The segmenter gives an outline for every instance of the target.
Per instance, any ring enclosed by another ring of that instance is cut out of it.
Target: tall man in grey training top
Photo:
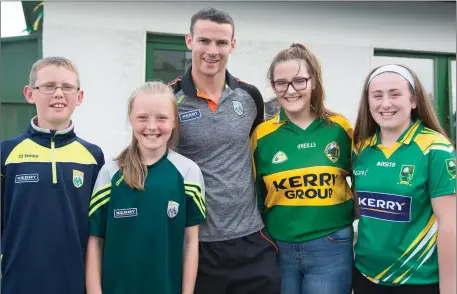
[[[263,121],[264,107],[262,96],[256,87],[236,79],[226,69],[228,58],[236,46],[234,22],[228,14],[218,9],[208,8],[199,11],[192,16],[190,30],[186,37],[186,45],[192,52],[192,65],[183,76],[170,83],[176,94],[181,125],[179,146],[177,151],[196,162],[203,172],[206,189],[206,206],[207,221],[200,225],[200,235],[199,266],[195,294],[280,294],[280,278],[276,245],[271,240],[266,232],[258,209],[253,177],[250,146],[250,134],[255,127]]]

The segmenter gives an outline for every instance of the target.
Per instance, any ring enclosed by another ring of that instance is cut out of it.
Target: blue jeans
[[[281,274],[281,294],[350,294],[352,289],[353,244],[353,225],[345,228],[318,239],[297,243],[284,242],[276,240],[279,250],[279,254]]]

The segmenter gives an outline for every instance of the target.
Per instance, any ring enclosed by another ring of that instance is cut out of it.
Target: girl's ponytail
[[[132,132],[132,139],[129,145],[114,159],[118,161],[124,182],[133,189],[144,191],[144,185],[148,170],[147,166],[143,164],[138,144],[138,141]],[[172,148],[176,146],[179,138],[179,119],[174,91],[166,84],[160,81],[148,81],[137,88],[131,95],[128,102],[128,117],[130,117],[135,99],[139,93],[162,94],[172,101],[174,112],[174,120],[175,126],[172,132],[172,134],[167,144],[168,148]]]
[[[122,172],[122,175],[126,184],[132,188],[143,191],[144,189],[144,184],[147,174],[147,167],[142,163],[141,156],[139,151],[138,142],[134,135],[132,135],[132,140],[128,147],[125,148],[116,159]]]

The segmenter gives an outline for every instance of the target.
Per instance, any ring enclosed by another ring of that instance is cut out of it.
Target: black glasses
[[[75,94],[81,89],[78,87],[68,85],[60,86],[61,87],[50,85],[40,85],[42,86],[36,86],[31,88],[33,89],[37,89],[43,94],[53,94],[56,92],[57,88],[60,88],[64,94]]]
[[[290,85],[297,91],[301,91],[306,90],[308,81],[312,78],[299,77],[301,78],[296,78],[290,82],[283,80],[272,81],[272,85],[273,87],[276,92],[283,93],[287,92]]]

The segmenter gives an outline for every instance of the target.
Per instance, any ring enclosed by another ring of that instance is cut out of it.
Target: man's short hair
[[[235,29],[234,21],[233,20],[229,14],[221,10],[216,8],[208,7],[209,8],[204,8],[195,13],[191,18],[190,33],[193,34],[195,23],[199,20],[209,20],[215,22],[219,24],[230,24],[232,28],[232,38],[234,37]]]
[[[63,67],[75,73],[77,77],[77,85],[79,88],[80,84],[79,71],[74,63],[68,59],[63,57],[53,56],[49,56],[51,57],[46,57],[39,60],[33,64],[30,74],[29,79],[29,85],[31,86],[35,86],[35,84],[37,76],[37,72],[41,69],[47,66],[54,65],[54,66]]]

